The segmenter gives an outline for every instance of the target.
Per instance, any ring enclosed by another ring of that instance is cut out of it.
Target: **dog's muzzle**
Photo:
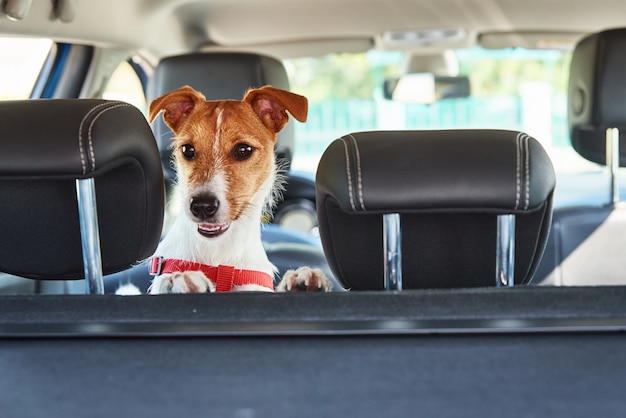
[[[212,195],[203,195],[192,198],[189,207],[191,213],[198,223],[198,233],[207,238],[213,238],[221,235],[228,230],[230,226],[230,222],[210,222],[215,220],[215,216],[220,207],[220,202],[218,198]]]
[[[201,221],[206,221],[212,218],[217,212],[220,206],[220,202],[218,198],[211,195],[205,196],[195,197],[191,199],[190,207],[190,211],[194,217]]]

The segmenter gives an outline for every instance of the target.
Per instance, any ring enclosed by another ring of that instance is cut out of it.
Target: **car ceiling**
[[[521,31],[539,33],[550,31],[580,34],[626,25],[626,3],[622,0],[333,0],[202,0],[109,0],[105,1],[71,0],[28,0],[3,0],[4,7],[12,3],[26,8],[20,20],[0,18],[0,33],[49,37],[60,40],[110,46],[139,51],[152,59],[199,49],[249,49],[271,53],[280,57],[312,55],[341,50],[350,51],[365,50],[373,46],[387,49],[434,50],[474,45],[481,33]],[[461,39],[409,42],[394,46],[384,42],[385,31],[420,30],[436,31],[441,29],[458,29],[465,34]],[[60,4],[70,9],[61,19],[55,16],[54,7]]]

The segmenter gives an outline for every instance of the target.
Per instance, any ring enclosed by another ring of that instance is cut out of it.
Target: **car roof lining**
[[[214,0],[210,1],[189,0],[145,1],[112,0],[105,2],[76,2],[75,18],[69,24],[55,18],[53,12],[53,2],[33,2],[26,16],[18,22],[0,17],[0,34],[52,37],[56,40],[122,47],[142,51],[148,55],[158,57],[173,55],[205,47],[210,44],[228,48],[262,48],[267,52],[280,57],[298,53],[304,56],[336,51],[335,41],[358,40],[375,43],[378,48],[387,48],[382,39],[382,33],[390,31],[461,28],[466,34],[465,39],[453,42],[421,42],[403,45],[404,50],[437,50],[475,45],[478,33],[499,31],[542,30],[585,33],[621,25],[621,18],[626,12],[626,3],[619,0],[598,0],[595,10],[608,12],[589,14],[585,7],[578,7],[567,0],[548,2],[541,0],[529,0],[523,3],[504,0],[465,0],[461,1],[391,0],[384,2],[368,2],[366,7],[360,2],[353,0],[339,2],[332,0],[286,3],[281,0],[253,1]],[[105,19],[108,25],[98,24]]]

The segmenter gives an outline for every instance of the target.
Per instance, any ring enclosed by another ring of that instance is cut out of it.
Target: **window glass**
[[[125,61],[118,66],[112,75],[103,94],[103,99],[124,101],[138,107],[145,115],[147,112],[147,107],[145,94],[139,77],[131,65]]]
[[[334,139],[354,131],[389,129],[444,129],[467,128],[520,130],[533,136],[541,142],[553,160],[558,178],[555,206],[602,203],[605,196],[596,190],[603,190],[605,180],[599,166],[585,160],[574,151],[570,144],[567,121],[567,85],[572,51],[511,49],[495,50],[473,48],[455,51],[460,75],[469,77],[471,93],[469,97],[445,99],[429,104],[417,104],[384,99],[383,88],[385,79],[398,76],[404,64],[403,53],[388,51],[375,51],[353,54],[336,54],[320,57],[285,60],[292,90],[309,98],[309,117],[305,124],[295,123],[296,139],[293,166],[295,170],[314,171],[322,152]],[[583,175],[589,187],[588,193],[580,193],[578,186]]]
[[[4,37],[0,37],[0,55],[2,58],[2,77],[0,77],[0,100],[12,100],[29,98],[42,67],[53,44],[51,40],[45,39]]]

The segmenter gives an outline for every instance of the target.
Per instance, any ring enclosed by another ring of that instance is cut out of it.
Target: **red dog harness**
[[[233,266],[220,265],[216,267],[199,263],[176,259],[165,259],[162,257],[152,257],[150,267],[150,274],[155,276],[168,273],[190,271],[201,271],[208,279],[214,283],[216,292],[226,292],[231,291],[234,285],[256,285],[268,288],[273,291],[274,290],[272,277],[268,274],[260,271],[235,269]]]

